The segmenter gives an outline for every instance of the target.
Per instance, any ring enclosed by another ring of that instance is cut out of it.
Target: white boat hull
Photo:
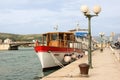
[[[45,69],[55,67],[61,65],[58,63],[65,64],[64,59],[64,57],[65,53],[54,53],[42,52],[38,52],[37,54],[40,60],[42,67],[42,69]],[[52,56],[53,55],[55,56]]]

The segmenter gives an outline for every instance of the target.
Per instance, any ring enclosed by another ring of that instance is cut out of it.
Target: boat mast
[[[58,30],[58,26],[57,24],[54,28],[55,32],[56,31]]]

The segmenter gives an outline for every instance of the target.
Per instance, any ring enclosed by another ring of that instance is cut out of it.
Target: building
[[[3,42],[8,44],[12,42],[12,40],[8,38],[4,40],[5,41]]]

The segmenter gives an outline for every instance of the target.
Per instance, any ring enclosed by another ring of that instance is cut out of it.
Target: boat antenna
[[[80,27],[79,28],[79,24],[77,24],[76,29],[76,31],[79,31]]]
[[[56,31],[58,30],[58,26],[57,24],[54,28],[55,32]]]

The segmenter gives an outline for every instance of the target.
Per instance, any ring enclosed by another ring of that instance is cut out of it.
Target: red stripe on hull
[[[49,51],[58,52],[73,52],[75,50],[73,48],[69,48],[57,47],[45,46],[37,46],[34,48],[36,52],[45,52]]]

